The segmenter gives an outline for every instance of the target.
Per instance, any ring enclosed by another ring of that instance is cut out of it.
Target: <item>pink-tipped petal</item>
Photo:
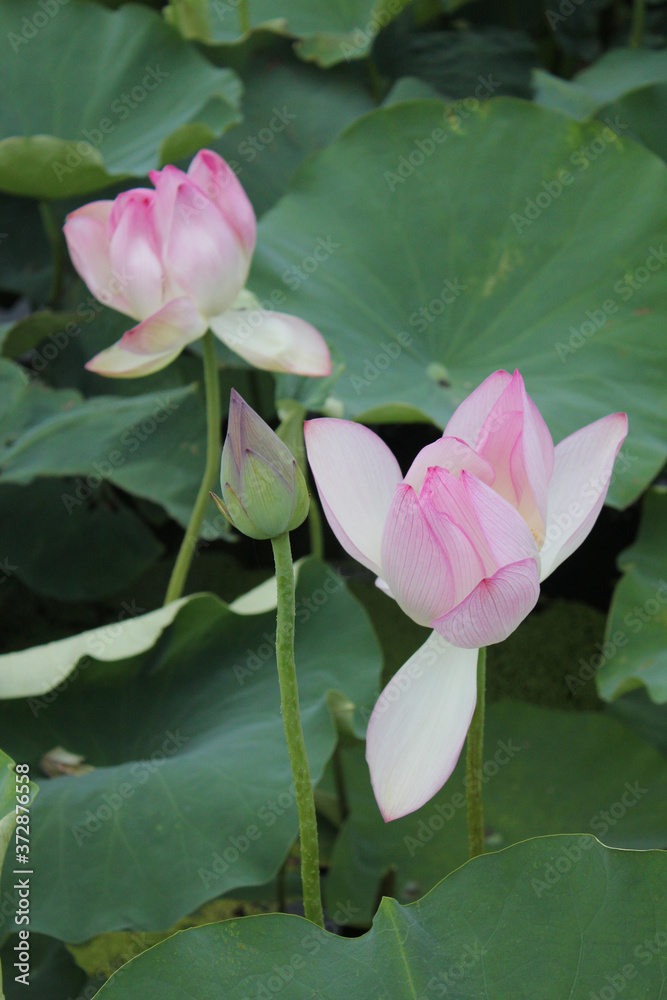
[[[475,448],[481,429],[492,408],[512,378],[508,372],[500,370],[491,375],[459,405],[447,424],[444,431],[445,435],[461,439]]]
[[[384,819],[390,821],[411,813],[429,801],[448,779],[457,763],[475,707],[477,651],[452,647],[433,632],[428,640],[403,666],[385,688],[376,704],[368,726],[366,755],[375,796]]]
[[[541,543],[544,536],[547,502],[547,486],[553,470],[554,450],[551,436],[539,411],[528,395],[521,375],[517,369],[491,409],[482,427],[477,441],[476,450],[492,464],[496,474],[494,488],[520,511]]]
[[[457,477],[463,469],[475,475],[483,481],[490,484],[494,482],[495,474],[491,465],[462,440],[451,437],[442,437],[434,442],[422,448],[410,467],[403,481],[412,486],[418,494],[426,477],[428,469],[432,467],[444,468]]]
[[[109,248],[110,236],[108,225],[113,205],[113,201],[96,201],[83,206],[68,215],[64,228],[64,233],[71,258],[75,268],[97,300],[109,306],[135,318],[133,308],[123,294],[127,282],[124,278],[124,269],[119,273],[114,272],[111,261]]]
[[[126,283],[123,293],[132,306],[134,316],[142,320],[147,319],[159,311],[170,297],[170,290],[160,256],[159,242],[155,226],[154,211],[155,191],[147,189],[133,189],[119,195],[114,201],[109,223],[111,234],[109,253],[112,266],[116,271],[125,275]]]
[[[554,471],[549,486],[546,536],[541,552],[542,579],[544,579],[572,553],[579,547],[591,530],[600,512],[606,496],[616,457],[627,434],[628,424],[626,413],[616,413],[601,419],[575,432],[556,445]]]
[[[380,576],[381,546],[383,528],[396,489],[402,477],[399,465],[389,448],[377,435],[362,425],[349,421],[330,418],[319,418],[305,423],[305,440],[308,458],[327,520],[343,548],[354,558]]]
[[[206,331],[206,323],[188,299],[175,300],[131,330],[127,331],[117,343],[93,357],[85,366],[88,370],[110,377],[132,378],[151,374],[165,367],[180,354],[186,344],[202,336]]]
[[[512,505],[491,488],[476,478],[464,472],[461,477],[462,482],[472,508],[489,550],[497,567],[529,558],[537,560],[540,556],[537,543],[527,523]]]
[[[190,178],[216,206],[228,223],[234,228],[248,255],[253,255],[256,239],[256,220],[253,208],[243,188],[231,167],[215,152],[204,149],[197,153],[186,172]]]
[[[306,321],[292,315],[260,310],[229,310],[221,315],[211,318],[209,322],[213,333],[230,348],[255,367],[270,371],[288,372],[306,376],[325,376],[331,374],[331,359],[327,345],[320,333]]]
[[[450,644],[469,649],[474,649],[502,641],[511,634],[535,606],[539,596],[539,574],[535,559],[526,559],[500,568],[491,578],[483,579],[467,598],[456,607],[430,624]]]
[[[439,538],[433,530],[412,487],[402,482],[397,488],[386,520],[382,540],[381,559],[382,575],[399,606],[417,623],[427,625],[434,618],[455,604],[455,580],[448,554],[447,537],[458,529],[443,518]]]
[[[244,286],[248,274],[251,258],[234,229],[191,179],[183,175],[172,193],[170,180],[171,220],[163,247],[163,257],[166,269],[172,281],[180,290],[181,294],[191,297],[202,314],[207,317],[217,317],[230,307]]]
[[[482,576],[492,576],[498,567],[489,546],[464,484],[464,476],[456,477],[444,469],[430,468],[422,489],[421,498],[428,500],[432,508],[440,514],[448,517],[463,530],[474,548],[483,569]]]

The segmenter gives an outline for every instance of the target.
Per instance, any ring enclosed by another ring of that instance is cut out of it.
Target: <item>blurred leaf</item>
[[[643,684],[652,700],[659,703],[667,703],[667,647],[665,642],[667,623],[667,490],[664,486],[652,489],[645,497],[641,524],[636,542],[619,556],[618,565],[624,575],[616,587],[611,607],[600,664],[596,665],[600,697],[611,700]]]
[[[26,485],[38,477],[81,477],[71,492],[62,494],[62,505],[66,511],[75,509],[91,498],[106,480],[126,491],[161,504],[180,524],[187,524],[203,471],[205,430],[204,407],[196,385],[127,397],[99,396],[85,401],[73,390],[51,390],[35,379],[26,384],[27,374],[17,366],[0,359],[0,385],[4,407],[0,404],[0,483]]]
[[[27,993],[23,983],[16,983],[13,976],[7,975],[3,985],[5,1000],[20,1000],[31,993],[41,1000],[83,1000],[87,976],[76,964],[64,945],[60,942],[39,934],[30,933],[30,953],[31,963],[29,989]],[[18,935],[10,935],[3,944],[2,953],[2,963],[5,970],[10,970],[15,959],[14,949],[18,942]],[[103,984],[101,979],[98,986]]]
[[[667,844],[667,771],[663,757],[623,726],[599,714],[563,712],[507,701],[488,706],[483,766],[485,824],[488,849],[502,848],[531,837],[557,833],[592,833],[611,846],[636,849],[661,848]],[[325,888],[330,907],[334,900],[350,899],[355,909],[355,925],[366,926],[371,920],[383,876],[391,870],[395,897],[406,903],[428,891],[438,880],[464,863],[468,855],[465,795],[465,751],[449,781],[429,803],[413,814],[387,824],[383,821],[373,795],[362,747],[341,750],[351,812],[335,847]]]
[[[282,721],[274,650],[275,614],[238,616],[212,595],[197,595],[179,607],[171,625],[151,651],[105,664],[93,658],[109,646],[108,654],[124,656],[127,650],[115,646],[118,625],[108,626],[106,641],[100,637],[67,683],[41,697],[2,703],[0,710],[8,745],[33,764],[50,748],[57,744],[83,756],[95,769],[84,775],[43,780],[33,815],[32,861],[40,876],[33,886],[31,928],[70,941],[81,941],[102,932],[121,929],[164,930],[208,900],[239,887],[264,884],[275,875],[297,834],[298,822]],[[376,641],[363,612],[330,569],[311,560],[302,567],[298,580],[296,650],[302,715],[313,781],[318,781],[335,745],[335,729],[327,707],[327,692],[340,690],[355,706],[356,735],[363,735],[363,722],[377,690],[380,659]]]
[[[283,990],[290,1000],[311,1000],[317,996],[332,1000],[424,1000],[433,996],[482,997],[493,1000],[551,1000],[556,997],[582,1000],[621,989],[632,979],[631,996],[657,997],[665,982],[659,952],[667,916],[667,879],[665,858],[660,852],[639,854],[608,850],[590,837],[551,837],[525,842],[507,851],[477,858],[443,881],[425,898],[405,908],[388,898],[382,901],[371,931],[360,939],[346,939],[319,929],[300,917],[276,914],[228,921],[188,930],[151,949],[116,973],[100,992],[100,1000],[153,1000],[157,986],[165,998],[196,995],[197,1000],[237,1000],[270,997]],[[349,905],[342,899],[338,904],[341,911]]]
[[[39,345],[49,334],[57,335],[63,332],[76,321],[77,317],[75,313],[55,313],[50,310],[44,310],[30,315],[18,321],[6,330],[0,340],[0,356],[8,358],[16,358]]]
[[[306,156],[326,146],[355,119],[375,106],[366,85],[366,78],[361,68],[349,67],[324,71],[295,59],[284,44],[274,44],[269,49],[265,46],[237,64],[244,84],[243,123],[213,143],[212,147],[230,163],[251,200],[257,214],[261,215],[281,197],[294,170]],[[267,308],[280,308],[280,303],[273,300]],[[279,283],[276,291],[283,290]]]
[[[591,67],[576,75],[570,83],[541,70],[536,71],[534,76],[535,100],[541,105],[561,112],[581,122],[596,116],[625,137],[634,138],[667,160],[667,58],[664,51],[653,51],[645,49],[614,49],[603,56]]]
[[[632,92],[653,85],[667,82],[667,59],[664,51],[625,48],[612,50],[604,55],[592,67],[577,73],[570,84],[543,71],[535,73],[536,101],[546,107],[562,111],[576,118],[578,107],[582,110],[581,120]],[[571,93],[573,104],[565,104]],[[588,99],[588,107],[584,110],[583,100]]]
[[[667,756],[667,704],[657,704],[648,697],[645,687],[631,691],[625,695],[618,698],[605,708],[608,715],[629,727],[643,739],[655,746],[663,755]]]
[[[235,44],[247,37],[250,32],[266,30],[298,39],[294,48],[301,58],[327,68],[339,62],[363,58],[368,55],[377,32],[389,23],[412,0],[341,0],[335,4],[313,4],[311,0],[290,0],[288,8],[282,7],[279,15],[272,0],[169,0],[164,17],[187,37],[211,44]]]
[[[3,551],[6,567],[35,592],[67,601],[94,601],[114,593],[154,565],[164,550],[138,516],[115,496],[93,495],[93,501],[79,501],[75,496],[80,483],[57,479],[37,479],[28,486],[0,485],[0,522],[3,528]]]
[[[440,99],[440,94],[431,85],[416,77],[408,76],[397,79],[386,96],[383,102],[383,107],[387,107],[404,101],[434,99]]]
[[[51,251],[43,229],[38,205],[31,199],[14,197],[0,192],[0,289],[22,294],[41,302],[47,298],[51,282]]]
[[[45,198],[63,198],[95,191],[124,176],[142,176],[162,165],[170,155],[182,156],[211,141],[239,118],[240,83],[232,71],[213,67],[154,12],[141,5],[128,5],[114,12],[86,0],[58,8],[57,16],[28,12],[23,0],[5,0],[0,7],[0,33],[7,39],[0,103],[0,188],[13,194]],[[38,15],[49,22],[37,26]],[[41,85],[48,78],[49,88]]]
[[[531,69],[537,62],[537,51],[526,33],[495,28],[487,30],[408,32],[393,26],[390,30],[379,39],[375,54],[380,72],[395,80],[403,76],[416,77],[450,99],[486,100],[491,96],[530,96]]]
[[[494,369],[519,367],[556,441],[591,421],[621,409],[629,413],[630,433],[610,489],[610,503],[623,506],[637,498],[661,467],[667,454],[665,389],[666,355],[664,333],[667,274],[664,235],[667,225],[667,167],[632,141],[602,139],[598,123],[578,125],[555,113],[517,100],[493,99],[474,111],[433,101],[413,102],[371,112],[298,170],[287,195],[263,221],[249,286],[261,299],[286,272],[296,275],[285,309],[309,320],[341,351],[347,367],[327,402],[345,416],[374,421],[396,418],[396,406],[444,425],[456,406]],[[582,150],[599,138],[605,154],[582,162]],[[278,398],[290,394],[278,378]],[[614,227],[609,229],[610,204],[614,211]]]

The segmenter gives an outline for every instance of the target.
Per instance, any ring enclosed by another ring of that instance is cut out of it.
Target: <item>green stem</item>
[[[49,303],[54,303],[59,296],[62,280],[64,259],[63,250],[63,239],[61,231],[57,224],[50,204],[45,201],[39,201],[39,207],[42,224],[50,246],[52,259],[52,278],[49,293]]]
[[[316,500],[311,496],[311,500],[309,508],[308,519],[310,550],[313,556],[321,561],[324,559],[324,541],[322,521],[320,512]]]
[[[240,0],[239,5],[239,18],[241,30],[243,34],[247,34],[250,30],[250,21],[247,0]]]
[[[210,501],[209,495],[219,479],[221,452],[221,415],[219,381],[215,349],[215,340],[209,329],[202,339],[207,423],[207,447],[205,471],[193,509],[171,576],[164,601],[164,606],[179,598],[182,594],[190,567],[207,506]]]
[[[335,787],[338,802],[339,818],[341,826],[349,814],[349,806],[345,781],[345,777],[340,749],[340,743],[338,742],[334,751],[332,762]]]
[[[277,616],[276,649],[283,721],[295,788],[300,831],[301,875],[305,916],[320,927],[324,926],[320,887],[317,825],[314,796],[300,714],[297,678],[294,656],[295,588],[289,535],[286,531],[272,540],[276,571],[277,591]]]
[[[291,857],[289,853],[279,870],[276,879],[276,894],[277,912],[282,913],[286,913],[286,876],[288,863]]]
[[[633,5],[631,29],[629,43],[630,48],[637,49],[641,47],[643,39],[645,22],[645,0],[634,0]]]
[[[484,826],[481,776],[482,778],[485,695],[486,649],[481,648],[478,653],[477,670],[477,701],[467,738],[466,773],[466,787],[469,851],[471,859],[484,853]]]

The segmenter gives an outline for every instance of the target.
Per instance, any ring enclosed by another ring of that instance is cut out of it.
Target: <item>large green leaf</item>
[[[667,703],[667,489],[662,485],[651,490],[645,498],[640,530],[635,543],[618,558],[623,575],[615,590],[609,617],[604,647],[589,668],[589,673],[597,673],[599,692],[604,699],[611,700],[636,687],[645,686],[651,698],[658,703]]]
[[[527,838],[552,833],[593,833],[609,846],[640,849],[664,847],[667,842],[667,770],[663,757],[622,725],[599,713],[564,712],[507,701],[490,706],[487,716],[483,771],[486,838],[488,849],[505,847]],[[351,812],[334,850],[326,886],[327,900],[351,899],[355,910],[354,923],[363,926],[370,924],[381,881],[391,871],[392,894],[401,902],[410,902],[467,860],[464,754],[451,778],[433,800],[410,816],[385,825],[373,796],[361,747],[342,751]]]
[[[306,156],[324,147],[357,117],[374,107],[362,69],[338,68],[325,71],[295,59],[283,44],[274,43],[270,48],[263,47],[238,64],[238,71],[244,82],[243,123],[211,145],[231,164],[251,200],[256,213],[260,216],[283,195],[293,171]]]
[[[212,595],[201,595],[184,603],[156,646],[147,653],[109,663],[94,659],[107,644],[112,656],[118,627],[113,622],[70,678],[47,695],[2,703],[2,726],[9,748],[31,762],[56,745],[84,756],[94,770],[80,776],[65,776],[43,781],[34,814],[33,861],[40,874],[32,896],[32,929],[75,942],[105,931],[126,928],[165,929],[204,902],[237,887],[264,884],[274,876],[297,833],[297,815],[282,722],[273,644],[275,613],[238,616]],[[359,735],[375,694],[380,666],[379,649],[367,619],[334,572],[311,560],[300,569],[297,594],[297,659],[303,720],[313,780],[318,781],[336,743],[333,713],[341,713]]]
[[[343,415],[373,420],[393,420],[420,413],[442,425],[459,402],[495,368],[520,368],[557,441],[584,424],[613,411],[628,410],[631,433],[609,495],[612,503],[623,505],[636,498],[660,468],[667,453],[664,386],[667,354],[664,336],[667,251],[663,245],[667,216],[667,167],[639,145],[613,137],[601,156],[581,167],[580,149],[601,135],[598,123],[579,125],[555,113],[518,100],[494,98],[475,111],[431,101],[404,104],[366,114],[327,149],[298,169],[288,195],[263,219],[250,287],[262,298],[286,276],[292,291],[284,308],[310,319],[342,354],[347,366],[329,401]]]
[[[37,593],[69,601],[92,601],[115,593],[153,566],[164,550],[138,515],[116,496],[101,488],[90,500],[65,506],[64,498],[75,496],[79,482],[55,479],[37,479],[28,486],[0,485],[0,522],[3,532],[3,551],[10,571]]]
[[[114,12],[86,0],[57,7],[57,17],[41,9],[29,10],[21,0],[6,0],[0,7],[0,29],[5,45],[0,94],[0,188],[11,193],[42,198],[61,198],[97,190],[122,177],[146,175],[148,171],[187,154],[210,142],[238,118],[239,82],[232,70],[214,68],[154,12],[141,5],[128,5]]]
[[[310,0],[292,0],[278,11],[272,0],[170,0],[164,14],[166,19],[178,28],[186,38],[193,38],[209,44],[235,44],[251,33],[262,29],[297,38],[296,50],[303,59],[327,67],[346,60],[360,59],[368,55],[375,37],[411,0],[341,0],[335,4]]]
[[[0,358],[0,388],[2,392],[0,411],[0,484],[27,484],[40,477],[80,477],[61,493],[64,513],[71,513],[99,495],[100,486],[106,481],[129,492],[160,504],[179,522],[187,524],[203,470],[204,458],[205,422],[203,402],[195,385],[127,397],[99,396],[85,401],[73,390],[51,390],[36,379],[28,381],[24,369]]]
[[[426,1000],[439,996],[493,1000],[583,1000],[616,996],[630,983],[626,996],[658,998],[666,984],[661,956],[667,921],[667,864],[662,853],[631,853],[609,850],[590,837],[551,837],[527,842],[503,852],[475,859],[449,877],[423,899],[405,908],[389,898],[383,900],[371,931],[359,939],[346,939],[330,934],[295,916],[268,915],[223,922],[183,932],[152,949],[117,972],[99,994],[101,1000],[153,1000],[157,992],[163,1000],[195,996],[200,1000],[237,1000],[272,997],[282,992],[292,1000]]]

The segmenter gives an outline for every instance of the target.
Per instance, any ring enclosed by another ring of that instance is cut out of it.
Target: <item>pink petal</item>
[[[482,427],[491,409],[512,378],[507,371],[501,370],[491,375],[459,405],[447,424],[444,431],[444,435],[462,439],[474,449]]]
[[[202,336],[206,331],[206,322],[196,311],[192,303],[187,299],[173,300],[158,312],[124,334],[116,344],[96,355],[85,366],[88,370],[110,377],[136,377],[151,374],[165,367],[180,354],[186,344]]]
[[[235,230],[249,257],[253,253],[256,241],[256,219],[252,206],[243,188],[231,167],[214,151],[203,149],[193,158],[187,173],[190,178],[218,208],[222,215]]]
[[[131,304],[134,316],[143,320],[153,315],[172,297],[161,259],[158,236],[155,228],[154,215],[155,192],[148,189],[133,189],[119,195],[114,202],[109,222],[111,236],[109,250],[111,263],[115,270],[126,275],[126,284],[123,294]]]
[[[542,579],[546,577],[579,547],[592,529],[605,500],[616,457],[627,434],[628,424],[626,413],[615,413],[588,425],[566,438],[556,446],[554,472],[549,486],[546,537],[541,551]]]
[[[325,376],[331,374],[331,359],[327,345],[320,333],[310,324],[300,318],[280,313],[258,310],[232,310],[210,319],[209,324],[214,334],[230,348],[255,367],[265,370],[287,372],[311,376]]]
[[[353,557],[376,574],[380,576],[381,544],[384,525],[396,489],[402,478],[400,467],[390,450],[379,437],[363,425],[339,419],[321,418],[305,422],[305,440],[308,458],[327,520],[343,548]]]
[[[433,530],[412,487],[402,482],[396,490],[385,524],[382,540],[381,556],[382,576],[400,607],[417,623],[425,625],[455,603],[455,581],[446,545],[447,525],[453,533],[456,528],[443,518],[440,538]]]
[[[185,174],[178,180],[172,174],[167,177],[169,199],[165,209],[158,202],[157,213],[171,212],[171,225],[164,221],[159,224],[164,234],[163,258],[170,277],[183,294],[192,298],[203,316],[217,317],[230,307],[244,286],[249,270],[251,256],[241,242],[235,230],[220,213],[217,208]]]
[[[495,475],[492,466],[463,441],[456,438],[444,436],[434,442],[422,448],[410,467],[404,481],[413,487],[419,494],[429,467],[444,468],[454,475],[458,475],[464,469],[490,484],[494,481]]]
[[[492,577],[482,580],[469,596],[456,607],[431,623],[433,628],[451,644],[469,649],[474,649],[502,641],[510,635],[529,613],[535,605],[539,596],[539,578],[537,564],[533,558],[501,567]]]
[[[450,776],[458,760],[474,710],[476,699],[476,666],[478,651],[451,647],[437,633],[432,633],[423,646],[405,663],[383,691],[375,707],[368,726],[366,755],[376,799],[384,819],[390,821],[413,812],[432,798]]]
[[[494,488],[520,511],[540,542],[544,535],[547,501],[547,486],[553,470],[554,451],[551,436],[539,411],[527,393],[520,373],[516,371],[491,409],[478,437],[476,450],[491,463],[496,473]]]
[[[434,535],[444,550],[447,556],[454,585],[453,591],[449,597],[449,606],[441,604],[439,613],[442,614],[463,600],[486,575],[485,559],[487,552],[485,546],[480,552],[475,543],[476,537],[467,530],[468,521],[461,525],[454,515],[454,511],[449,511],[445,505],[445,514],[441,508],[443,496],[435,497],[439,478],[447,476],[457,482],[456,478],[442,469],[431,469],[429,473],[420,497],[420,505]],[[492,562],[493,570],[497,567]]]
[[[430,468],[422,489],[421,498],[428,501],[434,510],[450,518],[466,534],[480,561],[483,572],[481,576],[492,575],[499,566],[493,556],[464,483],[465,476],[458,478],[444,469]],[[492,495],[505,504],[493,490]],[[467,594],[462,594],[455,603],[457,603]],[[470,589],[480,581],[475,580]]]
[[[132,307],[123,294],[123,289],[127,282],[123,280],[124,273],[114,274],[109,253],[109,236],[108,225],[113,205],[113,201],[97,201],[83,206],[68,215],[64,228],[64,233],[71,258],[75,268],[94,296],[103,303],[128,315],[134,316]]]
[[[464,472],[461,479],[472,509],[496,566],[499,567],[528,558],[537,560],[539,556],[537,543],[529,527],[524,519],[513,506],[491,488],[474,477]]]

